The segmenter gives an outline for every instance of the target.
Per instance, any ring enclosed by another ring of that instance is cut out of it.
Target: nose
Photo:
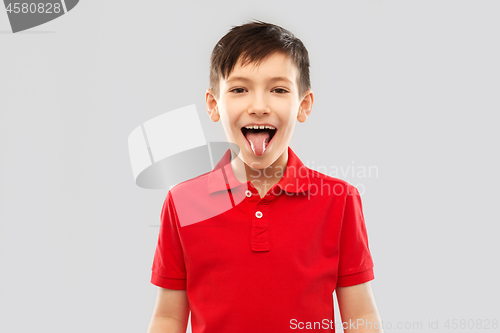
[[[267,104],[265,100],[261,94],[255,94],[254,98],[250,105],[248,109],[248,113],[250,114],[254,114],[260,117],[264,114],[268,114],[270,113],[270,109]]]

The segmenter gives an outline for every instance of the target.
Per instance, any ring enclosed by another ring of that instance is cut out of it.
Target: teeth
[[[270,129],[275,130],[276,128],[272,126],[266,125],[252,125],[250,126],[245,126],[245,128],[250,129]]]

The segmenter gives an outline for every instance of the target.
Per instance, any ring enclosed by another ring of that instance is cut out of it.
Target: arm
[[[158,287],[158,294],[153,314],[148,329],[147,333],[185,333],[189,316],[189,305],[187,297],[186,290],[174,290]]]
[[[337,287],[336,290],[338,302],[342,320],[345,333],[369,333],[383,333],[381,321],[375,302],[372,292],[370,282],[363,283],[346,287]],[[349,323],[355,323],[351,326]]]

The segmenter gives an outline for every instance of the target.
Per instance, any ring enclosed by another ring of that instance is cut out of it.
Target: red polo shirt
[[[230,149],[212,171],[177,185],[168,192],[161,213],[161,226],[152,268],[151,282],[158,287],[187,291],[191,312],[192,333],[263,333],[270,332],[275,333],[296,331],[298,323],[319,322],[324,326],[316,326],[318,332],[334,332],[334,324],[325,324],[330,320],[334,323],[332,294],[337,286],[349,286],[373,280],[373,264],[369,249],[360,196],[356,188],[346,182],[323,174],[306,167],[288,146],[288,162],[282,178],[262,199],[251,182],[241,183],[235,178],[230,163]]]

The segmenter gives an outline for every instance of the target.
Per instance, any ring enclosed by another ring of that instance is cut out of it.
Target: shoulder
[[[310,168],[306,167],[311,184],[313,188],[315,187],[320,188],[325,187],[326,189],[330,188],[334,194],[341,195],[341,194],[348,195],[353,193],[357,193],[357,188],[345,180],[330,176]]]
[[[176,198],[197,195],[201,193],[206,193],[207,186],[207,182],[209,175],[211,171],[208,172],[182,182],[175,185],[170,189],[168,193],[167,198],[172,197]]]

